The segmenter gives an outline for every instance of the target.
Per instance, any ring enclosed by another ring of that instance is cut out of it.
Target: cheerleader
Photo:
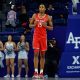
[[[20,40],[17,45],[18,55],[18,73],[17,77],[21,77],[20,73],[21,75],[22,62],[24,62],[26,73],[25,77],[29,77],[27,76],[28,70],[28,57],[29,47],[29,43],[25,41],[25,36],[23,35],[21,35]]]
[[[10,68],[12,73],[11,77],[14,77],[14,65],[15,53],[14,51],[16,50],[16,46],[15,42],[12,41],[12,36],[10,34],[8,37],[8,41],[5,43],[4,48],[5,55],[6,61],[7,71],[7,75],[3,77],[10,77]]]
[[[0,67],[4,67],[2,62],[4,58],[4,54],[2,53],[3,49],[3,44],[1,40],[0,42]]]

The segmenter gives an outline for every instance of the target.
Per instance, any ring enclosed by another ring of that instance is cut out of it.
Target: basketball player
[[[46,29],[51,30],[53,30],[53,26],[51,17],[49,15],[45,14],[46,8],[44,4],[41,4],[39,7],[39,13],[33,14],[32,19],[30,21],[30,25],[28,25],[32,28],[34,28],[33,42],[34,56],[34,66],[35,70],[34,68],[34,73],[33,77],[35,78],[39,78],[37,77],[42,78],[43,78],[43,74],[45,59],[45,53],[47,49],[47,36]],[[40,52],[40,73],[38,73],[38,58]]]
[[[15,42],[12,41],[12,36],[10,35],[8,36],[8,40],[5,44],[4,47],[4,51],[6,56],[6,60],[7,70],[7,75],[3,77],[10,77],[10,68],[12,72],[11,78],[12,77],[14,77],[14,65],[15,53],[14,51],[16,50],[16,46]]]
[[[3,67],[2,59],[4,58],[4,54],[1,52],[4,50],[2,41],[0,41],[0,67]]]
[[[24,62],[26,73],[25,77],[29,77],[27,76],[28,70],[28,57],[29,47],[29,43],[25,41],[25,36],[23,35],[21,35],[20,40],[17,45],[17,50],[19,51],[18,54],[18,73],[17,77],[21,77],[20,74],[21,74],[22,62]]]

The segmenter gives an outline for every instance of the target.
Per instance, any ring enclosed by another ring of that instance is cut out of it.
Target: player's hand
[[[34,21],[34,25],[35,27],[38,23],[38,21]]]
[[[42,26],[45,27],[47,26],[47,23],[46,22],[42,22]]]

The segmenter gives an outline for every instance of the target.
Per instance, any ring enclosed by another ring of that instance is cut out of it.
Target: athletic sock
[[[36,68],[35,67],[35,72],[39,73],[38,72],[38,69]]]
[[[43,73],[43,69],[40,69],[40,73]]]

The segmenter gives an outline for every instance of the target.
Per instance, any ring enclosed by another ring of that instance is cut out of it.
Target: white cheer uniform
[[[23,42],[21,44],[20,42],[18,46],[19,50],[18,55],[18,59],[28,59],[28,53],[25,48],[26,44],[27,43]]]
[[[8,43],[7,41],[6,46],[6,48],[4,52],[5,52],[6,56],[6,59],[15,58],[14,46],[13,43]]]

